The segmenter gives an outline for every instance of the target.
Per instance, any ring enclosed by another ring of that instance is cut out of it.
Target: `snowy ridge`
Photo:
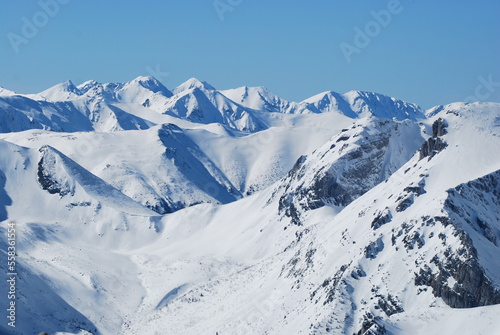
[[[111,186],[92,174],[55,149],[48,146],[40,147],[41,156],[38,165],[38,181],[43,189],[52,194],[57,194],[61,197],[68,195],[73,196],[75,195],[77,183],[86,194],[97,201],[102,205],[114,208],[118,211],[131,214],[147,216],[155,215],[157,214],[139,205]]]
[[[292,103],[278,97],[264,87],[249,87],[245,86],[239,88],[221,91],[222,94],[234,101],[246,107],[257,110],[278,113],[293,113],[298,103]]]
[[[235,103],[220,93],[205,84],[196,85],[189,81],[188,83],[182,84],[179,89],[174,90],[177,94],[164,105],[154,107],[158,111],[162,110],[167,114],[198,123],[208,124],[213,123],[220,123],[226,125],[230,128],[246,132],[254,132],[262,130],[266,128],[265,124],[254,116],[252,111],[248,110],[242,106]]]
[[[46,100],[53,101],[72,100],[77,98],[82,95],[78,88],[69,80],[62,83],[56,85],[44,91],[39,93],[38,96]]]
[[[16,93],[12,91],[6,89],[1,86],[0,87],[0,96],[8,96],[15,95]]]
[[[340,134],[331,139],[309,157],[302,157],[283,181],[281,186],[284,190],[280,198],[280,211],[284,211],[286,215],[293,218],[293,222],[300,225],[299,209],[306,210],[315,209],[328,204],[338,207],[344,207],[385,179],[402,166],[416,151],[422,140],[418,125],[410,121],[402,122],[374,119],[365,119],[355,124],[349,129],[343,129]]]
[[[327,92],[302,102],[286,102],[263,88],[244,87],[223,92],[193,78],[171,92],[152,77],[140,77],[127,83],[105,84],[90,81],[78,86],[66,82],[36,95],[1,95],[0,100],[0,221],[17,223],[18,255],[18,333],[95,334],[180,334],[434,334],[460,332],[464,334],[494,333],[500,326],[497,316],[500,303],[500,155],[500,103],[457,103],[422,111],[418,106],[377,94],[355,91],[344,94]],[[7,232],[4,223],[0,226],[0,251],[6,258]],[[1,333],[11,333],[5,324],[0,324]],[[8,294],[4,285],[0,294]]]
[[[201,81],[195,78],[191,78],[186,81],[180,85],[176,87],[173,91],[174,94],[178,94],[183,92],[197,88],[210,91],[215,90],[217,90],[215,88],[206,82],[205,81]]]
[[[34,128],[68,132],[93,130],[106,131],[141,129],[154,125],[173,121],[161,116],[142,118],[124,110],[146,109],[155,114],[168,115],[181,120],[204,124],[220,123],[231,129],[247,133],[262,131],[270,126],[267,113],[289,114],[336,113],[355,118],[371,115],[388,118],[417,120],[423,118],[423,111],[416,105],[375,93],[354,91],[343,94],[332,92],[325,92],[300,102],[289,102],[276,96],[264,87],[243,87],[231,90],[219,91],[209,84],[192,78],[170,91],[155,78],[140,76],[128,82],[122,83],[101,83],[91,80],[76,86],[70,81],[63,82],[37,94],[25,94],[23,100],[13,92],[0,88],[0,119],[8,120],[14,118],[14,122],[2,122],[1,132],[20,131]],[[27,111],[36,110],[36,113]]]
[[[395,118],[399,120],[409,119],[414,120],[422,119],[424,117],[422,109],[417,105],[383,95],[371,92],[351,91],[344,94],[339,94],[335,92],[329,91],[317,95],[305,100],[298,109],[302,113],[310,111],[316,113],[336,111],[353,118],[371,115],[387,118]]]

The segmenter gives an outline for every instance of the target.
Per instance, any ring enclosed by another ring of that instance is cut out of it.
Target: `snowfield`
[[[500,334],[500,103],[456,103],[424,111],[416,105],[375,93],[353,91],[344,94],[325,92],[300,102],[287,102],[262,87],[245,87],[222,91],[194,78],[170,91],[153,77],[139,77],[129,82],[103,84],[91,81],[76,86],[68,80],[38,94],[20,95],[0,87],[0,269],[7,277],[8,223],[16,225],[16,328],[7,325],[8,287],[2,284],[0,334],[78,334],[82,335],[239,334],[485,334]]]

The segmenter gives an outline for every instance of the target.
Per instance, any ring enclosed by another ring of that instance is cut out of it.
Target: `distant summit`
[[[121,130],[149,127],[150,116],[145,120],[137,114],[139,108],[145,108],[155,113],[167,115],[197,124],[220,124],[228,129],[245,133],[253,133],[269,128],[269,113],[286,114],[311,114],[334,113],[354,119],[370,116],[401,120],[418,120],[424,118],[424,112],[418,105],[380,94],[368,92],[353,91],[342,94],[331,91],[324,92],[299,102],[291,102],[277,96],[264,87],[242,87],[226,90],[218,90],[208,83],[194,78],[189,79],[171,91],[153,76],[140,76],[132,80],[121,83],[100,83],[92,79],[76,86],[69,80],[58,84],[40,93],[19,95],[4,88],[0,88],[0,98],[7,99],[3,102],[23,115],[15,115],[15,119],[31,118],[31,127],[61,131],[70,131],[89,130],[89,123],[94,129]],[[16,130],[25,130],[26,121],[10,124],[7,129]],[[25,100],[18,99],[13,105],[9,98],[14,96],[24,97]],[[69,120],[81,119],[88,118],[82,122],[68,124]],[[28,113],[29,108],[34,110]]]
[[[176,87],[173,91],[174,94],[177,94],[183,92],[187,90],[191,90],[197,88],[207,90],[215,90],[215,88],[206,82],[205,81],[201,81],[195,78],[191,78],[186,81],[180,85]]]

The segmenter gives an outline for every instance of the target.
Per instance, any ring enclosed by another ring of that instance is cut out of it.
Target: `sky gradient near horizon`
[[[220,90],[244,86],[266,86],[274,93],[288,100],[299,101],[321,92],[331,90],[342,93],[351,90],[373,91],[420,104],[424,109],[440,104],[474,99],[482,101],[500,101],[500,2],[495,0],[441,2],[428,0],[314,1],[294,0],[275,2],[260,0],[170,0],[164,1],[29,0],[20,2],[3,2],[0,18],[0,45],[2,64],[0,68],[0,86],[21,93],[35,93],[68,79],[77,84],[92,79],[102,82],[120,82],[130,80],[140,75],[153,75],[171,89],[191,77],[206,81]]]

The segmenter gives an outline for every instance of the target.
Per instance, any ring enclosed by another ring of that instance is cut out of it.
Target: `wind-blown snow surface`
[[[500,277],[500,105],[491,103],[453,104],[422,111],[417,106],[377,94],[363,92],[325,93],[299,103],[287,102],[263,88],[241,88],[220,92],[207,83],[192,79],[170,91],[153,78],[141,77],[124,84],[101,84],[92,81],[76,86],[68,81],[36,95],[21,96],[6,90],[0,91],[0,229],[2,257],[6,260],[6,222],[17,223],[17,324],[15,330],[0,322],[0,333],[25,334],[213,334],[493,334],[499,331]],[[7,299],[1,298],[0,306],[5,312]],[[0,271],[8,273],[3,260]],[[0,296],[8,296],[4,285]]]

